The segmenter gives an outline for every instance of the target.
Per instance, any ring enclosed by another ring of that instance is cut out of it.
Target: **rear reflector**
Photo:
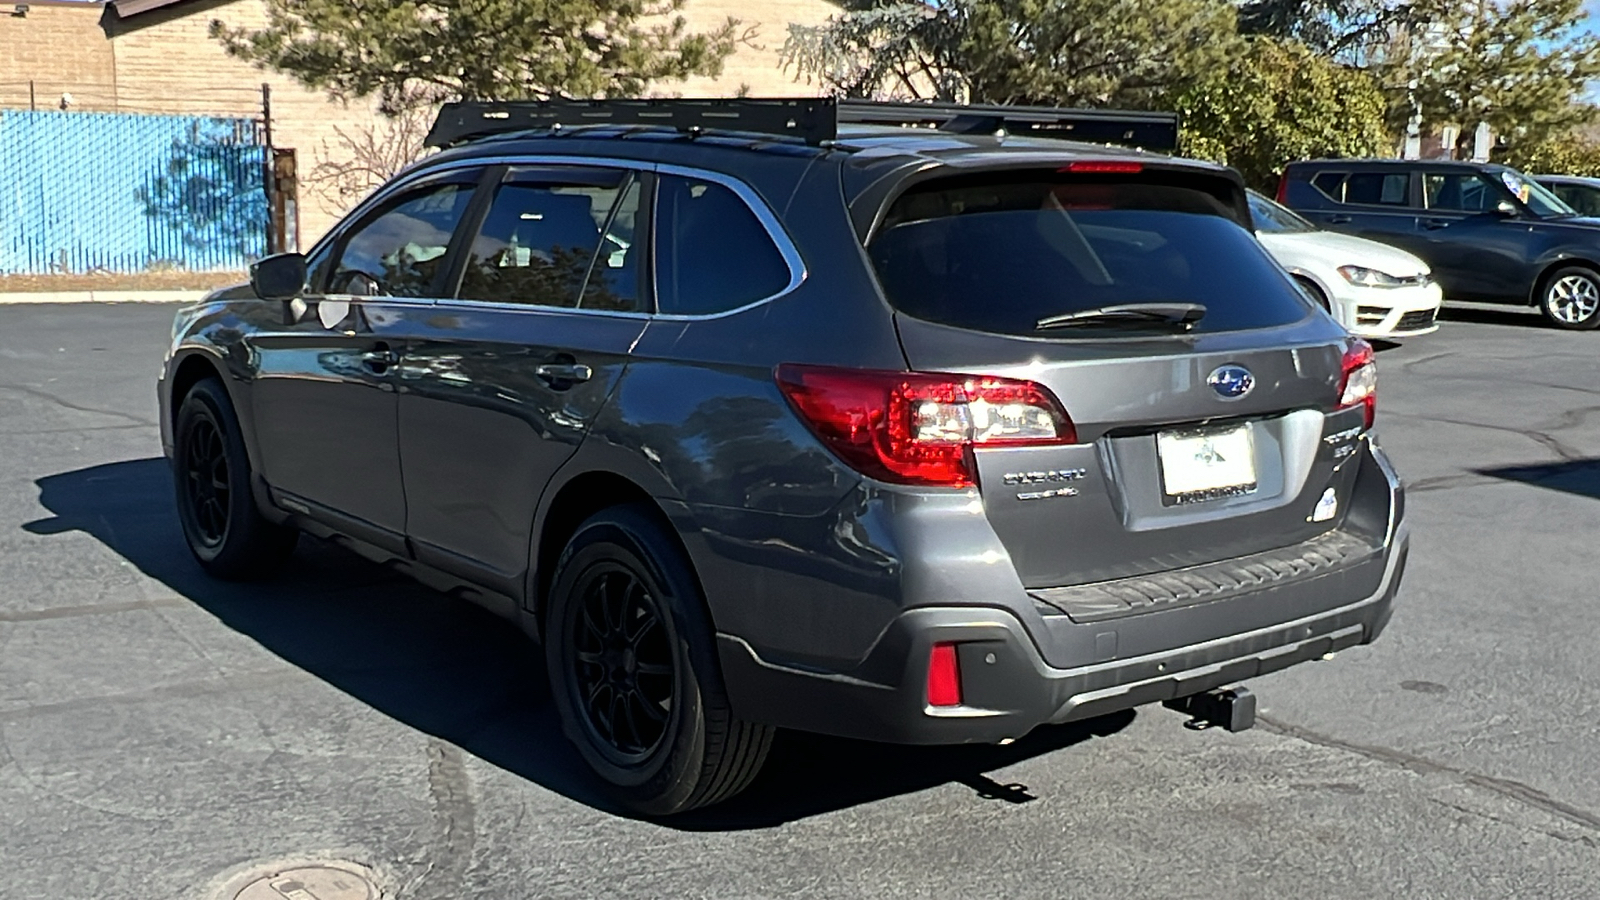
[[[1370,429],[1374,424],[1377,393],[1377,369],[1373,347],[1364,340],[1356,339],[1345,352],[1342,361],[1342,372],[1338,408],[1342,410],[1359,405],[1364,406],[1364,425]]]
[[[931,650],[928,674],[927,692],[929,705],[935,707],[947,707],[960,706],[962,702],[959,667],[955,643],[940,643],[933,646]]]
[[[1142,172],[1142,163],[1125,161],[1110,161],[1080,160],[1071,163],[1059,171],[1078,174],[1133,174]]]
[[[1069,418],[1048,389],[1028,381],[959,375],[855,369],[783,364],[774,373],[780,388],[811,431],[848,466],[867,476],[892,483],[964,488],[976,482],[972,454],[976,446],[1019,446],[1074,443],[1077,435]]]

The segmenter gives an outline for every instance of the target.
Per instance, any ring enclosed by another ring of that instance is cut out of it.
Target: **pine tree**
[[[503,100],[638,95],[657,82],[680,80],[692,75],[717,75],[734,48],[737,21],[731,19],[711,32],[690,33],[679,14],[686,0],[267,0],[268,23],[261,29],[233,28],[213,20],[209,30],[232,55],[290,75],[304,85],[344,99],[377,96],[384,111],[396,114],[419,104],[451,99]]]

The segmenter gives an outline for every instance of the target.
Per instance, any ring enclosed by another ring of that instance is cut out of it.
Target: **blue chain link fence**
[[[106,271],[124,273],[168,269],[204,271],[241,269],[265,252],[268,206],[264,185],[264,152],[256,120],[181,116],[0,110],[0,274],[88,273]]]

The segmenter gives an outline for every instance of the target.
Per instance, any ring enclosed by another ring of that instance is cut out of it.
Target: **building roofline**
[[[109,8],[121,19],[125,19],[189,2],[191,0],[110,0],[105,5]]]

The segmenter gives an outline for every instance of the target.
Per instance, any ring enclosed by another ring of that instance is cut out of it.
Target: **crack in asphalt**
[[[0,611],[0,622],[29,622],[113,614],[134,611],[189,606],[190,602],[182,598],[173,597],[154,600],[143,600],[98,604],[59,607],[40,610]]]
[[[0,726],[42,716],[91,708],[107,704],[125,704],[165,697],[182,697],[197,698],[249,689],[273,687],[307,677],[301,669],[248,671],[202,681],[187,681],[121,693],[96,695],[40,704],[33,704],[9,710],[0,709]]]
[[[68,410],[109,416],[147,427],[159,427],[159,423],[130,414],[113,410],[108,410],[77,404],[37,388],[14,384],[0,384],[0,390],[9,390],[49,402]]]
[[[1582,451],[1565,444],[1553,436],[1543,431],[1490,424],[1414,413],[1392,412],[1391,415],[1464,427],[1471,427],[1508,433],[1526,437],[1544,446],[1557,456],[1566,461],[1573,461],[1585,458]]]
[[[1584,834],[1574,835],[1536,826],[1529,826],[1507,820],[1491,813],[1477,810],[1436,798],[1425,798],[1428,802],[1477,818],[1497,824],[1519,829],[1527,829],[1567,843],[1581,843],[1587,846],[1600,848],[1600,842],[1593,837]]]
[[[453,900],[461,895],[476,841],[475,806],[471,797],[471,781],[465,767],[465,756],[457,746],[430,737],[426,750],[428,760],[427,781],[428,791],[433,804],[433,836],[428,845],[426,867],[404,894],[423,900]]]
[[[1315,745],[1347,752],[1422,775],[1441,775],[1462,784],[1488,791],[1517,803],[1600,833],[1600,815],[1550,797],[1543,792],[1520,782],[1472,772],[1402,751],[1351,742],[1276,720],[1259,714],[1256,720],[1270,733],[1303,741]]]

